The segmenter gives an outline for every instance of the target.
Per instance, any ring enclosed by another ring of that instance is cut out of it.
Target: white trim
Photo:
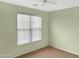
[[[79,55],[79,53],[73,52],[74,51],[69,51],[65,49],[58,47],[54,46],[50,46],[53,47],[64,51],[77,55]]]

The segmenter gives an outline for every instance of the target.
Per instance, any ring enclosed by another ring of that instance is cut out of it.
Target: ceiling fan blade
[[[51,2],[47,1],[47,3],[56,4],[56,2]]]
[[[42,7],[47,3],[45,2],[40,6]]]

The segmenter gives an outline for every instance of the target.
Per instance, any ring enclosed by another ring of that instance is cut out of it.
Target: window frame
[[[30,29],[18,29],[18,21],[16,23],[17,27],[16,25],[17,32],[16,30],[17,34],[17,37],[16,35],[17,39],[17,45],[21,45],[28,44],[33,42],[37,42],[42,40],[43,39],[43,17],[35,15],[22,13],[17,13],[17,17],[18,15],[19,14],[26,15],[30,16],[30,23],[29,27],[30,25]],[[19,44],[18,43],[18,31],[20,30],[25,30],[25,31],[29,30],[30,32],[30,42],[29,43]],[[31,16],[40,17],[41,19],[41,28],[35,29],[31,29],[31,19],[32,21]],[[41,40],[33,41],[32,40],[32,30],[40,30],[41,32]],[[18,20],[18,16],[17,19]]]

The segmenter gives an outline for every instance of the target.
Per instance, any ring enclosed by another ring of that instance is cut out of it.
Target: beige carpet
[[[69,53],[58,49],[50,47],[47,47],[33,52],[27,53],[29,54],[24,54],[24,55],[17,57],[20,58],[79,58],[79,56],[74,54]]]

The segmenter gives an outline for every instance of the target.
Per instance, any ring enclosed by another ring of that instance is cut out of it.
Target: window
[[[42,40],[42,36],[41,38],[42,34],[42,17],[34,16],[21,14],[17,14],[17,44],[20,45],[32,42],[40,40]]]

